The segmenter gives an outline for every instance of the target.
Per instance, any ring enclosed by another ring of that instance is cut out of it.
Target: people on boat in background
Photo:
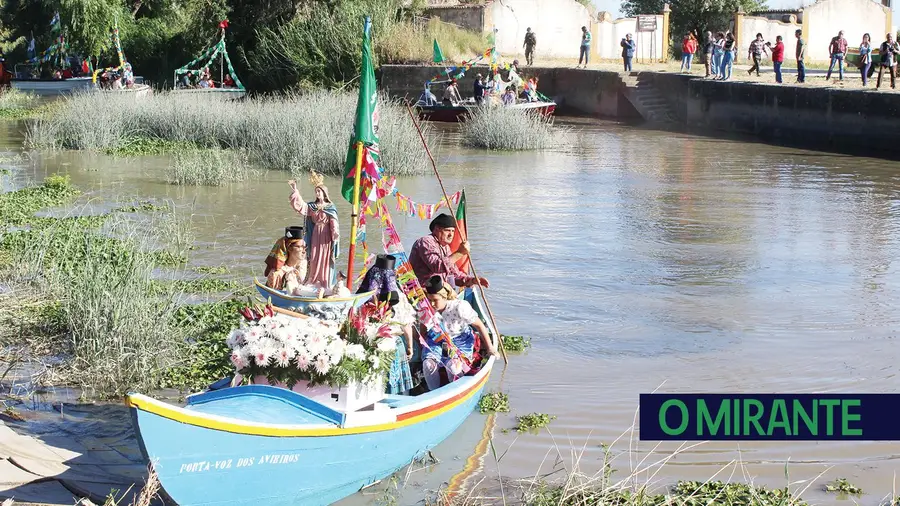
[[[130,63],[125,63],[123,70],[123,78],[124,84],[126,88],[133,88],[135,81],[133,72],[132,67]]]
[[[455,252],[451,252],[450,246],[456,233],[456,219],[446,213],[442,213],[432,220],[429,226],[431,234],[420,238],[414,242],[410,252],[409,260],[415,274],[421,285],[436,275],[442,278],[450,293],[447,298],[456,298],[456,293],[451,286],[451,278],[458,287],[467,287],[479,284],[486,288],[490,286],[488,280],[482,277],[471,276],[461,271],[457,265],[457,261],[470,254],[469,241],[463,241]]]
[[[488,332],[477,313],[466,300],[454,298],[453,292],[444,282],[441,276],[436,275],[429,278],[423,285],[427,297],[435,312],[437,321],[449,335],[453,344],[467,360],[472,360],[476,338],[473,329],[477,331],[482,341],[480,355],[485,358],[498,353],[488,338]],[[429,390],[434,390],[440,387],[440,367],[445,369],[448,380],[452,382],[460,376],[461,365],[458,357],[436,341],[437,336],[433,331],[423,329],[422,358],[423,373]]]
[[[450,82],[447,86],[444,92],[443,97],[442,104],[449,106],[455,106],[457,103],[462,101],[461,96],[459,93],[457,80],[455,78],[451,78]]]
[[[508,75],[508,83],[516,89],[522,88],[524,84],[523,80],[520,76],[518,72],[518,68],[519,64],[518,60],[514,60],[509,70]]]
[[[482,73],[477,73],[473,86],[473,97],[476,103],[480,105],[483,101],[487,88],[484,83]]]
[[[422,106],[430,107],[438,104],[438,101],[435,95],[431,92],[430,87],[426,86],[418,100],[417,105]]]
[[[288,183],[292,191],[290,197],[290,204],[292,208],[305,218],[305,239],[307,246],[309,263],[306,284],[325,289],[333,287],[336,282],[335,260],[339,257],[339,223],[336,207],[330,199],[322,176],[313,171],[309,179],[315,190],[315,200],[310,202],[304,202],[295,181],[291,179]]]
[[[229,88],[236,87],[235,81],[233,79],[230,74],[226,74],[223,80],[223,87],[225,88]]]
[[[266,284],[267,287],[293,294],[301,289],[307,274],[306,244],[302,236],[303,231],[302,227],[288,227],[284,237],[277,242],[269,258],[274,254],[279,257],[284,255],[284,261],[272,262],[281,265],[275,269],[268,269]],[[267,257],[267,265],[270,263]]]
[[[515,89],[513,86],[508,86],[505,92],[501,98],[504,105],[511,105],[515,104],[516,100]]]

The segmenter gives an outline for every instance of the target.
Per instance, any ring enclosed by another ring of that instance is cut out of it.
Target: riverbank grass
[[[97,151],[120,155],[130,155],[192,152],[194,148],[221,149],[238,152],[254,165],[262,169],[292,170],[300,168],[306,171],[312,169],[327,175],[342,175],[356,111],[357,93],[350,91],[316,91],[309,93],[231,100],[222,97],[160,92],[138,101],[130,97],[106,94],[76,94],[65,100],[57,110],[29,124],[26,134],[26,145],[41,149],[68,149]],[[378,130],[383,165],[389,174],[406,175],[425,173],[429,168],[424,150],[409,148],[420,143],[418,134],[405,108],[382,94],[378,99],[380,112]],[[228,167],[232,162],[224,159],[211,161],[225,164],[223,171],[233,173]],[[198,178],[186,177],[185,181],[210,180],[206,175]],[[179,173],[192,174],[197,172],[189,169]],[[219,181],[223,176],[217,175],[211,178]]]
[[[546,149],[559,145],[562,139],[562,129],[554,126],[552,117],[545,117],[535,112],[496,105],[475,108],[460,125],[461,142],[468,147],[507,151],[536,150]]]
[[[0,93],[0,119],[21,119],[35,115],[38,111],[39,98],[34,94],[11,88]]]

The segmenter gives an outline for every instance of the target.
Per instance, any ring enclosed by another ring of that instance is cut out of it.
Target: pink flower
[[[307,370],[310,364],[310,358],[308,354],[304,352],[305,353],[299,353],[296,357],[295,361],[296,365],[299,370],[303,371]]]
[[[286,367],[290,364],[291,358],[289,353],[286,349],[282,348],[276,355],[275,359],[277,363],[280,367]]]

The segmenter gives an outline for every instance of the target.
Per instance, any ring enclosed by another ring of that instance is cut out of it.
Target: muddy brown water
[[[574,466],[591,475],[602,467],[602,444],[612,445],[617,479],[664,458],[679,446],[642,441],[629,430],[635,420],[639,394],[656,390],[674,392],[847,392],[896,393],[900,274],[892,260],[900,256],[900,163],[888,161],[640,129],[595,120],[570,120],[572,146],[550,152],[490,153],[458,147],[454,126],[440,126],[445,134],[437,155],[447,191],[466,188],[474,265],[492,284],[487,294],[501,333],[531,337],[532,349],[512,356],[508,369],[494,373],[487,390],[508,392],[513,412],[490,417],[475,413],[434,452],[440,464],[400,474],[399,504],[416,504],[448,484],[478,485],[489,497],[500,495],[499,476],[512,503],[512,482]],[[300,222],[288,205],[287,174],[269,172],[260,180],[218,188],[186,188],[167,185],[162,176],[169,158],[115,159],[94,153],[36,154],[3,180],[6,188],[62,171],[99,200],[125,195],[174,200],[193,220],[198,245],[190,265],[226,265],[246,283],[261,274],[265,254],[283,227]],[[857,502],[875,505],[891,493],[900,450],[898,443],[798,442],[703,443],[636,477],[660,487],[680,479],[731,479],[778,487],[786,484],[785,463],[792,481],[811,480],[825,472],[804,495],[817,503],[846,502],[822,491],[826,482],[844,476],[867,492]],[[442,194],[433,176],[399,178],[400,191],[422,202],[437,202]],[[515,416],[540,411],[557,417],[538,435],[502,432],[515,426]],[[415,238],[428,232],[426,220],[393,216],[408,249]],[[16,123],[0,122],[0,148],[21,152],[22,130]],[[346,506],[376,503],[388,482],[340,502]],[[349,206],[338,197],[339,179],[327,179],[343,218],[349,216]],[[348,219],[342,219],[342,262],[346,262]],[[369,245],[376,248],[379,234],[369,231]],[[486,443],[491,437],[498,459]]]

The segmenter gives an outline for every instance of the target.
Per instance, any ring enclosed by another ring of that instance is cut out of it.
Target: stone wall
[[[574,0],[504,0],[490,2],[487,6],[487,12],[485,18],[485,31],[498,30],[496,37],[496,47],[502,54],[517,55],[524,55],[523,45],[526,29],[530,27],[537,38],[536,59],[544,57],[555,58],[578,58],[581,37],[581,27],[585,26],[591,29],[593,24],[591,12],[582,4]]]
[[[664,44],[663,29],[664,15],[655,15],[657,28],[655,32],[637,32],[637,18],[621,18],[613,20],[608,16],[600,16],[597,23],[594,33],[592,56],[596,58],[609,59],[620,59],[622,51],[621,40],[625,38],[625,34],[631,34],[636,43],[634,62],[639,63],[646,61],[656,61],[665,60],[669,56],[664,52],[668,49]]]
[[[786,62],[793,61],[797,42],[795,31],[803,26],[796,22],[783,22],[779,20],[773,20],[762,17],[755,16],[737,15],[739,25],[737,45],[738,49],[737,62],[749,61],[747,54],[750,44],[755,38],[757,33],[761,33],[765,41],[770,43],[774,46],[778,35],[782,36],[785,49],[784,57]],[[767,64],[771,65],[771,51],[769,47],[769,56]]]
[[[454,24],[465,29],[482,33],[485,29],[485,7],[480,5],[473,6],[446,6],[430,8],[424,11],[423,16],[427,18],[435,17],[446,23]]]
[[[849,46],[858,46],[864,33],[869,33],[874,45],[879,45],[892,27],[890,9],[872,0],[822,0],[804,8],[803,19],[804,40],[808,45],[808,60],[813,61],[830,61],[828,49],[830,41],[842,29]]]

